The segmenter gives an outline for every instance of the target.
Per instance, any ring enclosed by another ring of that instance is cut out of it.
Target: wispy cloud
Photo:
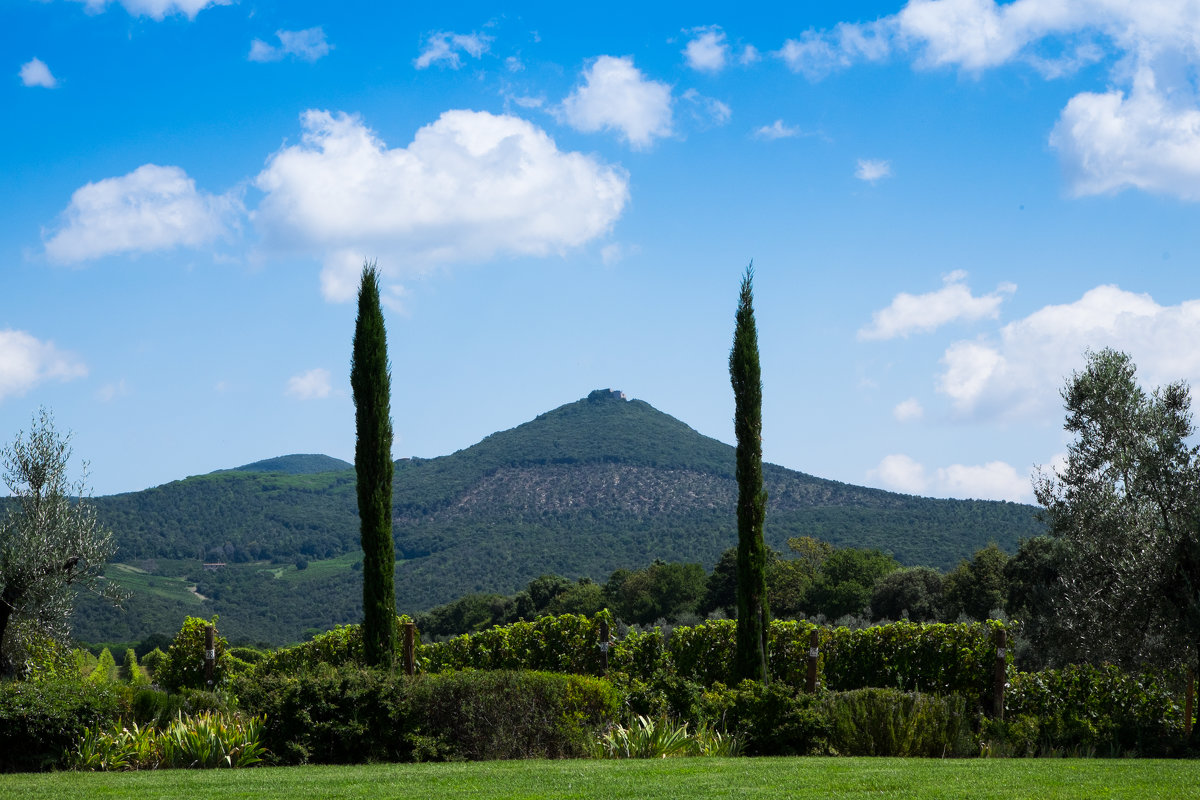
[[[979,297],[973,296],[966,284],[967,272],[959,270],[944,276],[944,287],[934,292],[918,295],[901,292],[895,296],[889,306],[873,314],[871,324],[858,331],[859,340],[883,340],[907,336],[914,332],[928,332],[951,322],[962,320],[975,320],[998,317],[1000,304],[1017,289],[1012,283],[1001,284],[993,293]]]
[[[327,42],[322,26],[295,31],[281,30],[276,31],[276,36],[279,41],[279,46],[273,46],[260,39],[253,39],[247,60],[259,62],[279,61],[288,55],[309,62],[314,62],[329,53],[333,47]]]
[[[429,34],[426,38],[425,45],[413,64],[420,71],[437,63],[457,70],[462,66],[461,54],[466,54],[476,59],[481,58],[489,49],[493,38],[487,35],[475,33],[467,34],[440,31]]]
[[[0,402],[7,397],[20,396],[46,381],[67,381],[87,376],[87,368],[76,355],[58,349],[53,342],[39,340],[27,332],[13,329],[0,330]]]
[[[315,368],[289,378],[285,391],[286,395],[303,400],[328,398],[332,392],[331,373],[325,368]]]
[[[855,177],[861,180],[873,183],[884,178],[890,177],[892,173],[890,162],[886,160],[858,159],[855,173]]]

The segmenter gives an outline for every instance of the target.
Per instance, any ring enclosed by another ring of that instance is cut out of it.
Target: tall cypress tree
[[[746,268],[741,284],[733,344],[729,358],[730,375],[735,398],[736,474],[738,485],[737,517],[738,521],[736,669],[739,679],[767,681],[767,636],[769,628],[769,611],[766,592],[766,553],[763,536],[767,495],[763,487],[761,428],[762,388],[752,290],[753,264]]]
[[[364,264],[358,296],[358,313],[353,343],[351,382],[356,413],[356,437],[355,462],[361,541],[364,557],[362,573],[364,617],[363,628],[364,655],[369,665],[391,666],[395,650],[394,548],[392,529],[392,501],[393,463],[391,455],[393,435],[390,414],[390,378],[384,321],[380,301],[378,270],[374,264]]]

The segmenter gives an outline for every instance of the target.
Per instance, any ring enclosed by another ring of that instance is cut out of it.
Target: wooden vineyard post
[[[1194,698],[1195,674],[1193,668],[1187,669],[1187,683],[1185,709],[1184,731],[1186,736],[1190,737],[1193,725]]]
[[[404,624],[403,639],[403,654],[404,666],[406,674],[411,677],[415,674],[415,622],[408,622]]]
[[[819,631],[814,628],[810,633],[807,670],[806,689],[806,693],[815,693],[816,689],[819,652]]]
[[[607,674],[609,657],[610,637],[610,630],[608,620],[601,619],[599,627],[599,648],[601,652],[600,658],[601,674],[602,676]]]
[[[997,719],[1003,720],[1004,714],[1004,691],[1006,679],[1006,641],[1007,637],[1006,632],[1003,628],[998,628],[995,635],[996,645],[996,656],[994,674],[993,716]]]
[[[214,683],[214,672],[216,656],[215,651],[215,627],[210,624],[206,626],[205,639],[204,665],[205,673],[205,685],[210,691],[213,687]]]

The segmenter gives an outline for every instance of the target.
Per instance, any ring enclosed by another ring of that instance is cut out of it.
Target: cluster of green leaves
[[[155,670],[155,680],[170,691],[178,691],[185,688],[194,689],[210,689],[222,682],[232,666],[232,657],[227,654],[228,642],[219,635],[214,636],[215,656],[212,679],[214,686],[206,686],[206,631],[211,626],[215,628],[218,617],[214,615],[211,621],[193,617],[186,618],[179,632]]]
[[[203,712],[194,716],[179,716],[163,729],[148,725],[115,723],[107,728],[99,726],[85,730],[72,751],[69,761],[71,769],[87,771],[132,771],[163,768],[240,768],[254,765],[262,761],[265,751],[260,742],[263,720],[259,717],[248,717],[218,712]]]
[[[1184,714],[1178,703],[1178,680],[1172,681],[1160,673],[1128,674],[1112,664],[1103,666],[1074,665],[1063,668],[1032,673],[1018,672],[1012,675],[1005,697],[1006,724],[993,725],[986,733],[1013,754],[1032,755],[1070,752],[1106,755],[1127,754],[1167,754],[1181,742]]]
[[[532,622],[520,622],[494,627],[478,633],[456,637],[447,641],[425,645],[420,650],[420,662],[425,670],[435,672],[464,669],[507,670],[545,670],[577,674],[598,674],[603,670],[600,630],[602,624],[611,624],[611,616],[606,612],[600,612],[591,618],[575,615],[546,616]]]
[[[405,761],[511,758],[543,758],[587,755],[600,730],[617,719],[621,698],[608,681],[585,676],[529,671],[466,671],[419,675],[413,678],[345,663],[341,667],[323,666],[293,674],[271,673],[241,676],[233,684],[244,707],[266,716],[263,739],[279,763],[351,763],[374,760]]]
[[[637,714],[628,725],[617,725],[603,734],[596,743],[593,753],[596,757],[621,759],[636,758],[660,758],[694,756],[713,756],[730,757],[740,755],[744,742],[735,734],[728,734],[703,723],[691,731],[687,722],[678,723],[663,717],[653,718]]]
[[[74,744],[78,733],[85,728],[110,725],[119,719],[124,709],[124,695],[121,687],[114,684],[85,683],[77,678],[46,680],[0,681],[0,772],[41,770],[59,766],[63,756]]]
[[[953,624],[900,622],[856,630],[840,628],[822,632],[820,675],[831,690],[846,690],[871,687],[883,687],[943,694],[957,693],[982,700],[992,686],[997,656],[996,631],[1005,628],[1002,622],[991,621],[983,623],[957,623]],[[1006,652],[1005,657],[1008,664],[1012,663],[1012,652]]]
[[[883,688],[865,688],[850,691],[829,693],[823,700],[823,708],[830,722],[830,745],[833,752],[843,755],[860,756],[948,757],[974,755],[978,750],[974,733],[978,713],[972,701],[959,694],[930,694]]]

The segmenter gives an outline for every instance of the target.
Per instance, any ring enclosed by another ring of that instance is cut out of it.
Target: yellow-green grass
[[[0,775],[0,795],[39,800],[74,796],[93,798],[286,798],[290,800],[333,797],[410,800],[463,797],[479,800],[526,798],[608,800],[624,798],[677,800],[699,798],[806,798],[825,800],[868,798],[1005,798],[1073,798],[1200,798],[1200,761],[1071,759],[955,760],[831,758],[691,758],[641,761],[522,761],[471,763],[271,768],[217,771],[174,770],[138,773],[71,773]]]
[[[179,577],[169,577],[150,573],[132,565],[121,563],[108,564],[105,570],[105,576],[119,585],[127,591],[142,595],[149,595],[166,600],[172,600],[198,606],[203,600],[193,591],[193,584]]]

